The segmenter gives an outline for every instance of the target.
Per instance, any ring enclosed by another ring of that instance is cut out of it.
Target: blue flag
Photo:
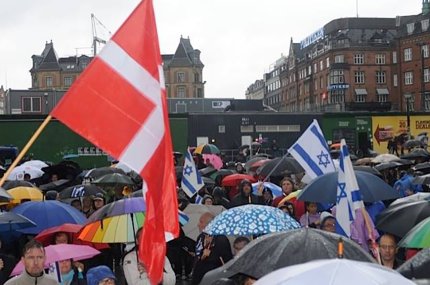
[[[337,196],[336,203],[336,209],[337,231],[340,234],[350,237],[351,233],[350,228],[352,223],[355,218],[355,210],[364,207],[353,167],[349,154],[348,148],[344,139],[341,139],[341,149],[340,162],[338,176]]]
[[[335,171],[336,170],[330,155],[328,146],[317,120],[313,120],[312,124],[307,129],[302,135],[291,147],[288,151],[304,169],[309,177],[313,179],[326,173]]]
[[[198,170],[197,169],[194,161],[188,148],[185,154],[185,158],[182,177],[181,186],[182,190],[190,197],[193,197],[204,185],[204,183]]]

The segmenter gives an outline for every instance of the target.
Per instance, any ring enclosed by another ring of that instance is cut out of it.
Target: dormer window
[[[428,30],[429,24],[429,19],[424,19],[426,20],[422,20],[421,23],[421,27],[423,32]]]
[[[408,34],[412,34],[414,30],[415,26],[415,23],[411,23],[407,24],[407,32]]]

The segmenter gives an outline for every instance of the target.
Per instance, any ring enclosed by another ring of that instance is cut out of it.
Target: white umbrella
[[[43,171],[38,168],[31,166],[20,165],[20,166],[15,167],[11,172],[8,177],[7,180],[24,180],[24,176],[25,174],[29,174],[30,175],[30,179],[32,179],[40,177],[44,174],[44,171]]]
[[[49,165],[43,161],[39,160],[31,160],[27,161],[21,164],[21,166],[31,166],[36,168],[41,169],[45,167],[48,167]]]
[[[373,284],[408,285],[412,285],[415,283],[404,277],[397,272],[377,264],[350,260],[346,259],[323,259],[283,268],[275,271],[258,280],[254,285],[279,285],[286,284],[291,285],[314,284],[337,285],[360,285],[365,284],[369,285]]]
[[[397,160],[400,158],[393,154],[380,154],[373,158],[371,162],[376,164],[377,163],[382,163],[389,162]]]

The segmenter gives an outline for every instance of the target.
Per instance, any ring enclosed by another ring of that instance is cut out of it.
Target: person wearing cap
[[[87,285],[116,285],[116,280],[117,280],[114,274],[110,268],[104,265],[94,267],[88,270],[87,275]]]
[[[263,205],[264,203],[263,192],[264,187],[259,187],[257,194],[259,195],[256,195],[252,194],[252,185],[250,181],[246,179],[245,179],[240,182],[239,187],[239,192],[231,201],[228,208],[231,208],[248,204],[258,204]]]
[[[103,194],[101,193],[97,193],[97,194],[93,196],[93,207],[94,211],[96,211],[105,205],[105,199]]]

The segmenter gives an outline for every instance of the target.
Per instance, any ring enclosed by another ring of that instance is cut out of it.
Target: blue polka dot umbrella
[[[300,228],[300,224],[294,219],[287,214],[275,207],[251,204],[232,208],[223,212],[216,216],[207,226],[203,231],[211,235],[238,235],[242,236],[257,235],[285,231]]]

